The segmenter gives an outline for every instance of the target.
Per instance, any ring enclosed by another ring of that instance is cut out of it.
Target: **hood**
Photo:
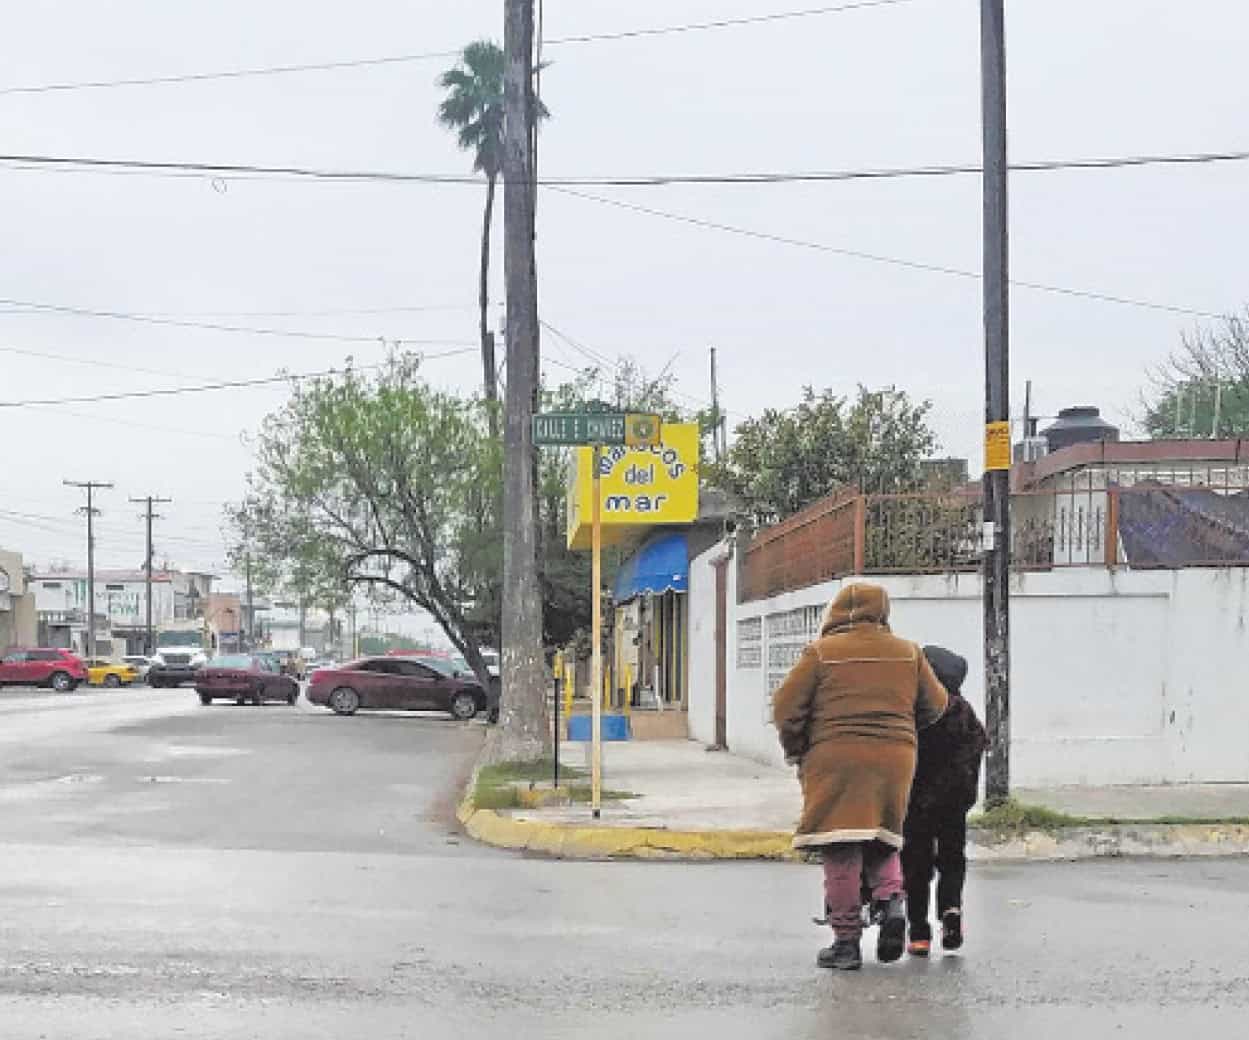
[[[965,658],[942,647],[930,645],[924,647],[924,653],[936,676],[949,694],[958,694],[968,674],[968,663]]]
[[[859,623],[871,623],[887,625],[890,608],[889,598],[885,589],[879,586],[859,582],[845,586],[826,609],[821,627],[821,634],[825,635]]]

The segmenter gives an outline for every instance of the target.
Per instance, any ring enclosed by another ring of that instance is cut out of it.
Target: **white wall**
[[[724,552],[723,546],[716,546],[691,561],[689,579],[688,663],[689,685],[688,712],[688,727],[690,738],[709,745],[715,742],[715,631],[716,609],[714,560]],[[730,617],[736,600],[735,588],[730,595]],[[731,578],[735,577],[735,560],[730,560],[729,567]]]
[[[1249,571],[1241,568],[1137,572],[1074,568],[1044,573],[1021,573],[1012,578],[1012,783],[1018,786],[1249,781],[1249,702],[1244,661],[1249,658]],[[770,693],[799,647],[814,634],[815,615],[843,584],[835,582],[741,606],[729,599],[729,750],[770,763],[783,761],[770,720]],[[918,643],[939,643],[968,657],[971,670],[964,691],[983,719],[983,621],[979,575],[867,578],[886,587],[893,601],[893,631]],[[691,630],[691,663],[698,662],[699,681],[691,682],[690,734],[708,741],[705,721],[714,711],[714,586],[704,602],[703,586],[714,579],[703,556],[691,565],[691,595],[696,617]],[[737,621],[760,618],[764,632],[762,667],[739,667],[736,645]]]

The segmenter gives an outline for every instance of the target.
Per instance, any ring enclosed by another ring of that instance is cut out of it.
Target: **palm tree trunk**
[[[488,409],[487,419],[490,436],[493,440],[498,437],[498,387],[494,337],[489,327],[489,293],[488,288],[490,260],[492,220],[496,183],[496,174],[488,174],[481,243],[479,294],[481,349],[483,370],[483,387]]]

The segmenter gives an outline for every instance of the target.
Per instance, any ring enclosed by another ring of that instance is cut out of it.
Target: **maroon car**
[[[240,705],[249,702],[255,706],[267,700],[278,700],[294,706],[298,698],[299,686],[295,679],[281,673],[274,661],[265,655],[236,654],[213,658],[195,674],[196,689],[202,705],[209,705],[215,699],[231,699]]]
[[[29,686],[49,686],[59,692],[71,692],[79,685],[87,682],[88,676],[84,662],[69,650],[58,648],[37,648],[33,649],[11,649],[0,660],[0,686],[14,685]]]
[[[338,667],[318,670],[312,674],[306,696],[310,703],[328,706],[340,715],[350,715],[361,709],[382,709],[446,711],[459,720],[470,720],[487,707],[486,692],[474,677],[460,674],[450,663],[394,657],[370,657],[355,660]]]

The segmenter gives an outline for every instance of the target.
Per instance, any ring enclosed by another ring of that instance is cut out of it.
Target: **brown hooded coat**
[[[916,731],[938,720],[947,706],[947,695],[919,647],[894,636],[888,627],[889,599],[883,587],[857,582],[844,587],[826,611],[819,639],[807,647],[774,697],[774,719],[787,760],[798,764],[805,808],[793,843],[796,848],[874,840],[901,848],[908,797],[916,764]]]

